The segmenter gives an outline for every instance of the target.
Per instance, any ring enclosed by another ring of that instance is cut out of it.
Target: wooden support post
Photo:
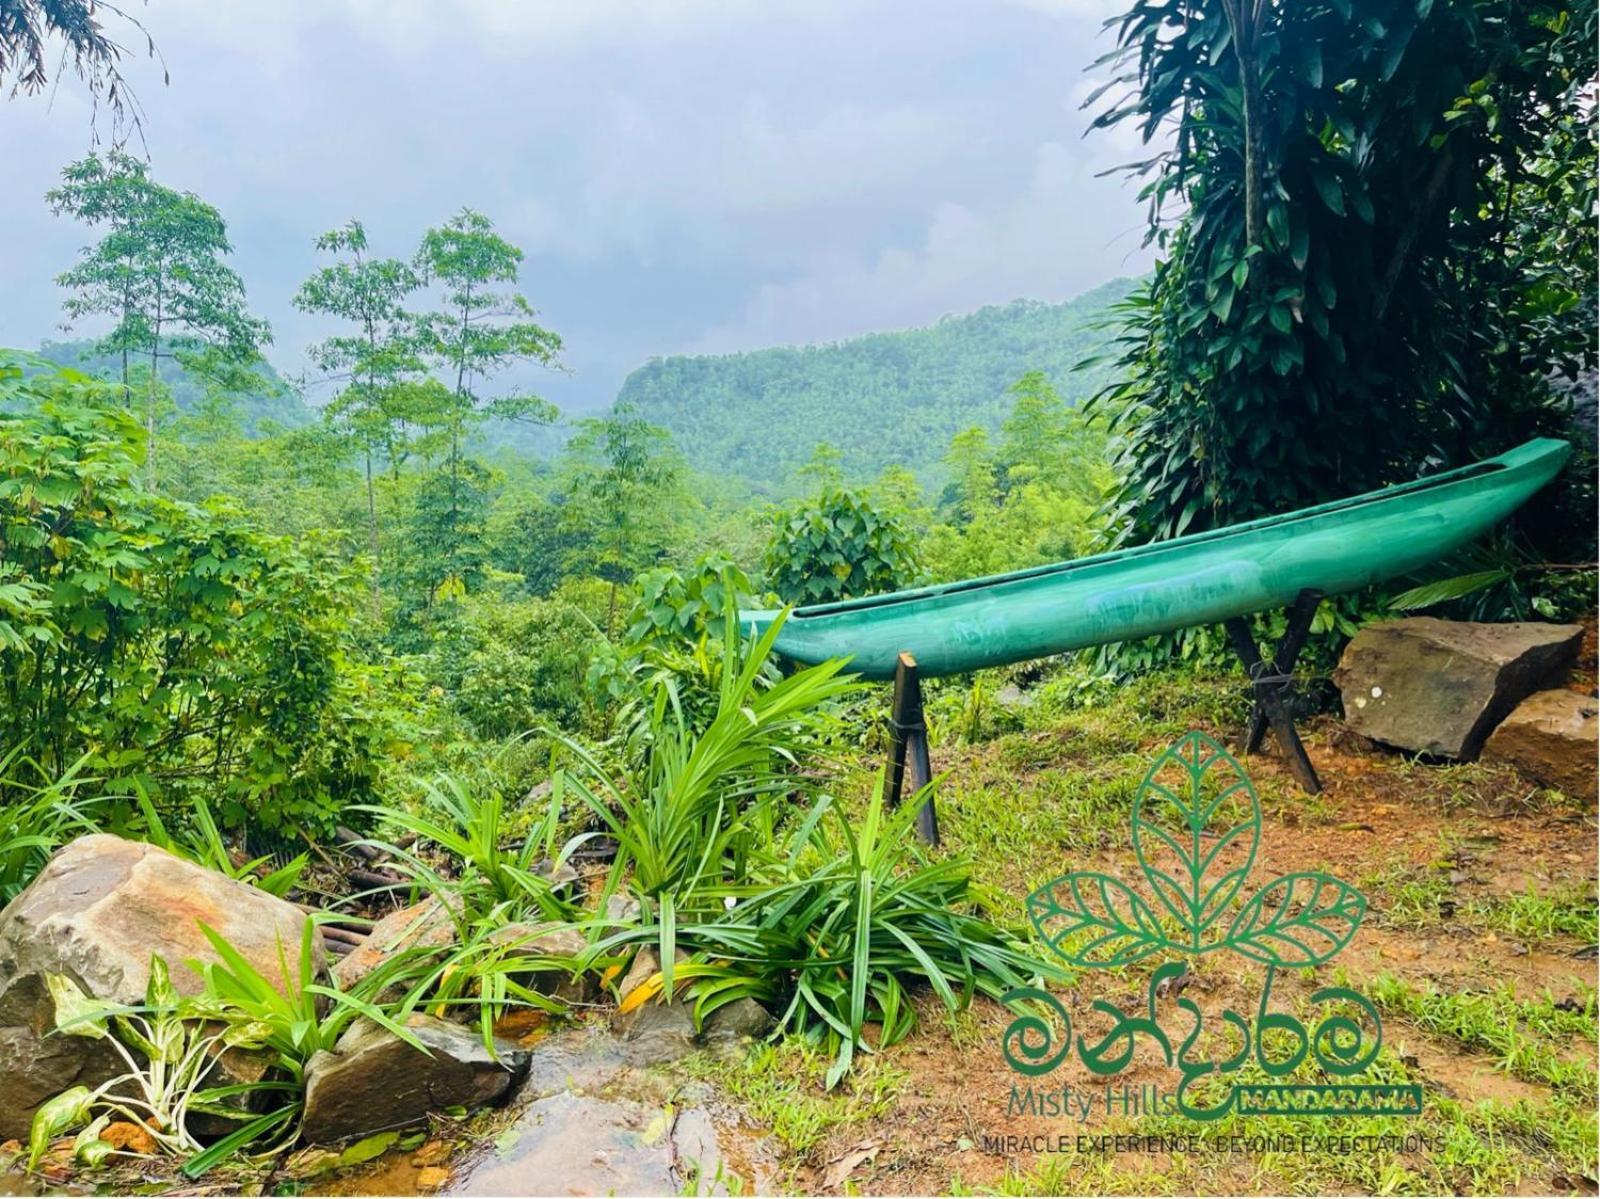
[[[1306,588],[1299,593],[1289,611],[1286,631],[1275,652],[1272,664],[1272,671],[1281,695],[1286,698],[1291,692],[1291,684],[1287,681],[1307,640],[1312,621],[1323,596],[1320,592]],[[1261,702],[1254,704],[1245,753],[1252,754],[1260,750],[1269,724],[1268,714]]]
[[[889,724],[890,740],[886,786],[888,806],[898,807],[906,793],[915,794],[931,780],[929,747],[918,668],[912,654],[903,651],[898,656]],[[916,825],[919,838],[931,846],[939,843],[937,815],[931,794],[917,815]]]
[[[1318,794],[1323,788],[1296,730],[1286,701],[1290,692],[1287,679],[1308,635],[1310,623],[1321,597],[1313,591],[1302,591],[1291,609],[1288,627],[1270,663],[1263,662],[1247,622],[1239,616],[1224,622],[1232,646],[1252,681],[1255,704],[1246,744],[1246,753],[1256,752],[1260,748],[1267,726],[1271,727],[1292,773],[1307,794]]]

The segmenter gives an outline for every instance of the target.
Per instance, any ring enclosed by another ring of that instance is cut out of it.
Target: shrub
[[[588,668],[587,682],[592,692],[619,706],[619,719],[625,724],[653,690],[670,689],[674,705],[691,729],[702,730],[713,720],[720,696],[724,664],[728,659],[724,642],[728,611],[753,604],[750,581],[728,557],[714,553],[702,556],[687,573],[662,568],[645,572],[638,580],[627,616],[625,640],[621,646],[603,645]],[[776,670],[764,665],[757,685],[770,685],[776,678]]]
[[[470,598],[452,604],[453,618],[439,629],[427,664],[427,674],[450,694],[453,707],[483,739],[499,739],[521,735],[547,724],[574,731],[588,726],[593,714],[585,686],[585,673],[604,641],[594,624],[572,605],[558,600]]]
[[[807,605],[890,591],[913,582],[918,573],[918,562],[907,530],[897,517],[881,513],[863,493],[830,486],[820,496],[774,515],[774,533],[765,550],[762,565],[768,584],[785,602]]]
[[[302,544],[264,533],[223,500],[199,506],[174,502],[147,489],[139,479],[144,433],[128,414],[99,407],[107,392],[67,370],[24,377],[16,359],[0,359],[0,408],[24,404],[30,411],[0,415],[0,752],[21,750],[48,779],[87,755],[86,768],[110,781],[139,781],[159,796],[203,788],[231,822],[330,824],[340,805],[371,790],[379,748],[398,739],[389,724],[396,676],[352,658],[351,608],[361,582],[324,541],[308,537]],[[0,803],[13,793],[0,779]]]
[[[556,799],[569,790],[593,812],[619,846],[607,891],[628,880],[643,902],[643,923],[595,943],[590,960],[608,960],[629,945],[647,941],[656,947],[662,968],[640,993],[687,994],[698,1018],[741,997],[755,997],[782,1011],[784,1027],[825,1044],[836,1054],[830,1087],[849,1069],[868,1023],[880,1026],[879,1045],[904,1037],[915,1020],[909,989],[924,984],[953,1012],[978,992],[997,997],[1039,975],[1062,976],[1032,959],[1019,941],[977,912],[964,861],[927,859],[911,829],[922,796],[889,813],[880,786],[856,822],[826,794],[817,749],[832,733],[839,704],[860,690],[833,662],[802,669],[766,686],[760,680],[781,620],[753,644],[737,641],[732,595],[725,610],[720,691],[714,717],[702,733],[687,725],[668,682],[658,684],[651,704],[639,708],[620,760],[608,760],[570,741],[565,746],[573,761],[557,773]]]

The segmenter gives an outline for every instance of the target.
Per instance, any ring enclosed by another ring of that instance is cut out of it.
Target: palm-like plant
[[[452,776],[425,783],[422,810],[415,812],[375,805],[360,805],[355,810],[376,814],[383,822],[439,847],[454,859],[457,873],[453,878],[444,875],[412,849],[377,840],[370,843],[392,855],[411,878],[428,893],[445,897],[452,916],[463,931],[471,924],[491,918],[515,920],[532,911],[549,920],[567,920],[573,913],[537,868],[542,859],[559,866],[585,838],[572,838],[557,851],[560,805],[555,795],[520,838],[511,833],[508,808],[498,790],[477,791]]]
[[[230,1022],[229,1044],[271,1050],[292,1080],[300,1081],[306,1063],[316,1051],[331,1049],[355,1018],[365,1017],[421,1051],[424,1046],[397,1020],[362,995],[376,995],[393,981],[403,962],[388,962],[363,979],[359,993],[346,992],[319,982],[315,958],[316,922],[306,920],[294,970],[283,946],[279,945],[279,978],[271,979],[215,930],[202,923],[201,928],[218,959],[211,963],[189,962],[205,981],[207,998],[215,1004],[216,1014]]]
[[[773,810],[775,797],[810,791],[815,783],[797,771],[799,749],[821,739],[833,722],[828,706],[860,688],[837,661],[807,668],[766,685],[762,671],[782,621],[775,622],[762,637],[745,644],[738,636],[737,613],[730,603],[722,642],[724,658],[716,715],[698,736],[687,724],[669,680],[657,687],[650,708],[641,712],[628,736],[629,757],[639,762],[637,770],[610,768],[592,751],[568,737],[558,738],[572,760],[557,772],[551,801],[557,805],[571,791],[596,815],[618,845],[610,887],[629,872],[632,886],[655,912],[657,937],[670,994],[676,923],[682,913],[699,911],[708,895],[728,881],[756,873],[756,859],[769,849],[779,816]]]
[[[17,767],[25,766],[40,774],[39,764],[22,756],[19,748],[0,757],[0,794],[7,796],[0,804],[0,908],[17,895],[33,878],[62,843],[75,836],[100,831],[91,813],[106,797],[81,795],[80,790],[98,781],[81,773],[89,758],[86,753],[58,778],[42,784],[26,783],[16,776]]]
[[[948,1012],[960,1011],[977,992],[994,998],[1043,977],[1064,981],[1065,970],[1032,957],[1019,939],[977,913],[967,862],[959,859],[931,860],[915,837],[914,820],[927,796],[924,791],[894,810],[886,809],[881,773],[858,824],[837,805],[824,799],[790,837],[785,863],[789,878],[761,889],[744,888],[723,920],[689,933],[721,967],[690,985],[701,1013],[748,992],[741,979],[787,973],[789,1002],[780,1025],[831,1045],[838,1055],[826,1079],[832,1087],[850,1067],[867,1024],[879,1025],[878,1045],[890,1045],[911,1031],[916,1017],[907,995],[916,984],[930,986]]]

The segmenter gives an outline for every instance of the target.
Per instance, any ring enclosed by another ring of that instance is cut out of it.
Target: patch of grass
[[[1483,1102],[1471,1108],[1467,1117],[1487,1134],[1508,1138],[1537,1160],[1542,1160],[1573,1176],[1594,1176],[1600,1156],[1600,1127],[1597,1123],[1593,1106],[1570,1094],[1558,1094],[1549,1101],[1519,1101],[1511,1105]]]
[[[1597,1141],[1591,1101],[1572,1088],[1544,1100],[1460,1102],[1429,1091],[1427,1084],[1386,1048],[1355,1082],[1400,1084],[1423,1082],[1424,1110],[1416,1117],[1227,1116],[1203,1124],[1179,1115],[1150,1116],[1135,1122],[1113,1122],[1087,1130],[1101,1134],[1131,1132],[1146,1136],[1198,1136],[1206,1147],[1198,1154],[1171,1158],[1078,1154],[1051,1155],[1011,1166],[998,1184],[979,1189],[954,1179],[952,1194],[978,1194],[1361,1193],[1405,1195],[1507,1193],[1532,1180],[1547,1186],[1559,1172],[1573,1179],[1594,1173]],[[1429,1139],[1432,1145],[1416,1153],[1397,1148],[1346,1152],[1335,1145],[1310,1151],[1233,1153],[1216,1143],[1234,1138],[1403,1138],[1414,1133]],[[1286,1077],[1273,1080],[1253,1061],[1227,1078],[1202,1079],[1192,1090],[1191,1101],[1203,1107],[1219,1102],[1232,1084],[1253,1082],[1326,1083],[1311,1058]],[[1515,1006],[1532,1035],[1560,1038],[1593,1021],[1593,994],[1584,998],[1584,1012],[1567,1012],[1547,999]],[[1302,1018],[1315,1015],[1303,999],[1290,1004]],[[1495,1002],[1516,1003],[1503,994]]]
[[[1525,892],[1473,902],[1467,912],[1473,922],[1519,938],[1543,940],[1570,938],[1585,946],[1595,946],[1600,938],[1600,917],[1597,913],[1596,898],[1587,887],[1569,884],[1541,893],[1531,883]]]
[[[855,1069],[830,1091],[824,1085],[829,1060],[815,1049],[796,1039],[754,1046],[744,1061],[732,1063],[703,1054],[683,1061],[684,1072],[719,1086],[729,1097],[739,1102],[754,1121],[764,1126],[792,1153],[806,1156],[834,1127],[869,1120],[886,1114],[895,1104],[910,1075],[876,1056],[858,1058]]]
[[[1098,1155],[1061,1154],[1045,1156],[1036,1165],[1020,1170],[1012,1165],[997,1186],[989,1188],[970,1188],[959,1176],[951,1180],[949,1191],[954,1196],[996,1195],[1003,1196],[1070,1195],[1170,1195],[1201,1190],[1190,1181],[1193,1171],[1182,1168],[1182,1161],[1173,1161],[1173,1169],[1162,1169],[1154,1159],[1134,1166],[1124,1166],[1113,1157]]]
[[[1013,779],[975,787],[951,786],[941,798],[941,825],[951,847],[967,853],[980,863],[1006,863],[1028,876],[1059,873],[1071,855],[1098,851],[1124,828],[1144,765],[1141,759],[1125,772],[1098,771],[1070,772],[1053,770],[1033,775],[1023,785]]]
[[[1431,925],[1454,913],[1452,891],[1446,872],[1431,866],[1418,868],[1406,863],[1398,863],[1362,877],[1358,885],[1373,902],[1372,914],[1386,927],[1414,927]]]
[[[1598,1093],[1594,1062],[1563,1054],[1560,1043],[1574,1035],[1595,1041],[1595,992],[1591,989],[1579,1000],[1577,1012],[1562,1007],[1548,994],[1536,1000],[1519,1000],[1507,986],[1491,992],[1442,993],[1434,989],[1420,989],[1391,974],[1383,972],[1365,983],[1363,990],[1386,1013],[1393,1012],[1426,1030],[1495,1056],[1497,1068],[1522,1079],[1572,1091],[1592,1101]]]

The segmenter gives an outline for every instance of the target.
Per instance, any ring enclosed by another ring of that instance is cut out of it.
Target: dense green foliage
[[[698,1019],[737,999],[755,997],[783,1011],[780,1023],[792,1032],[827,1045],[837,1055],[827,1081],[834,1086],[867,1043],[866,1025],[878,1026],[877,1045],[893,1044],[916,1024],[909,987],[928,986],[950,1014],[962,1009],[975,991],[994,996],[1054,969],[1032,958],[1013,936],[976,912],[963,860],[928,861],[911,832],[919,802],[887,811],[880,783],[859,818],[846,814],[827,787],[829,759],[838,747],[841,705],[862,691],[835,661],[777,677],[765,667],[781,621],[750,644],[737,637],[733,590],[725,587],[718,694],[710,721],[699,729],[684,719],[670,676],[656,675],[616,750],[600,754],[568,739],[568,763],[557,775],[556,796],[569,789],[591,809],[619,846],[605,892],[629,885],[641,902],[642,923],[596,944],[593,959],[643,941],[653,946],[658,970],[644,986],[650,994],[686,994]]]
[[[326,548],[261,532],[237,510],[219,501],[198,507],[151,492],[139,480],[143,445],[139,428],[127,415],[105,408],[107,388],[83,377],[24,376],[19,362],[0,361],[0,409],[27,395],[30,413],[0,417],[0,685],[0,744],[29,758],[45,781],[64,773],[87,753],[93,772],[178,789],[199,788],[234,821],[327,823],[343,804],[368,795],[392,734],[374,714],[374,695],[396,685],[394,675],[352,662],[348,599],[354,573]]]
[[[1596,72],[1594,6],[1493,0],[1381,0],[1270,4],[1262,0],[1141,0],[1116,21],[1115,100],[1096,123],[1134,122],[1147,140],[1176,131],[1168,147],[1133,169],[1148,179],[1152,237],[1164,252],[1153,278],[1125,304],[1123,346],[1106,399],[1123,434],[1119,469],[1125,531],[1142,540],[1282,510],[1414,477],[1427,463],[1460,463],[1566,424],[1545,377],[1593,366],[1595,141],[1589,92]]]
[[[772,587],[785,602],[806,605],[890,591],[913,580],[917,572],[915,553],[904,524],[894,515],[879,512],[865,496],[847,489],[828,487],[820,495],[774,517],[774,531],[763,556],[763,570]]]
[[[889,465],[904,466],[930,481],[937,477],[943,448],[958,430],[974,424],[994,431],[1011,407],[1005,391],[1025,370],[1040,370],[1070,403],[1089,397],[1106,376],[1072,369],[1102,345],[1105,335],[1098,327],[1109,306],[1127,294],[1130,284],[1118,280],[1061,305],[1023,301],[942,320],[931,327],[871,335],[827,345],[768,349],[720,356],[674,357],[650,361],[627,378],[618,397],[670,432],[693,468],[738,476],[757,494],[790,494],[816,443],[825,440],[842,448],[841,466],[848,481],[868,480]]]
[[[740,608],[818,603],[1027,567],[1391,482],[1547,430],[1564,431],[1568,405],[1551,383],[1594,366],[1593,6],[1489,0],[1140,0],[1115,27],[1125,97],[1100,120],[1176,129],[1174,144],[1143,165],[1161,262],[1145,284],[1117,281],[1065,305],[1022,303],[833,345],[653,361],[627,379],[616,404],[542,459],[500,436],[511,422],[547,426],[559,414],[521,384],[533,368],[558,368],[562,343],[519,289],[524,254],[471,208],[420,234],[409,257],[383,255],[354,220],[316,239],[324,258],[293,299],[317,324],[313,410],[259,358],[269,331],[249,313],[220,212],[117,151],[70,164],[48,202],[98,237],[63,276],[66,315],[110,330],[42,357],[0,355],[0,902],[15,894],[65,839],[95,828],[126,832],[271,893],[343,906],[314,875],[336,822],[354,825],[451,918],[454,939],[425,937],[346,989],[324,982],[311,929],[286,955],[287,994],[214,933],[203,994],[179,1000],[157,961],[145,1009],[112,1012],[56,979],[57,1015],[115,1040],[127,1071],[101,1088],[72,1087],[42,1109],[31,1156],[72,1130],[81,1161],[104,1160],[108,1116],[153,1113],[161,1146],[198,1175],[239,1148],[284,1149],[298,1137],[307,1062],[364,1017],[400,1036],[419,1010],[475,1021],[487,1045],[512,1007],[562,1017],[573,995],[642,975],[618,1007],[678,1001],[697,1023],[743,998],[831,1056],[830,1087],[865,1053],[908,1035],[922,994],[948,1014],[1059,971],[1037,960],[957,856],[920,846],[912,830],[921,796],[890,810],[868,770],[885,697],[833,663],[790,670],[738,624]],[[1530,516],[1392,604],[1483,617],[1563,616],[1591,606],[1593,439],[1586,460]],[[1134,674],[1222,662],[1219,630],[1202,629],[1065,661],[936,682],[927,691],[935,738],[975,741],[1103,703]],[[208,1144],[189,1114],[211,1108],[210,1055],[222,1044],[261,1050],[271,1063],[235,1133]],[[1325,601],[1301,666],[1319,672],[1386,596],[1371,592]],[[1123,336],[1091,371],[1070,367],[1108,344],[1097,321],[1116,307]],[[1165,720],[1160,678],[1136,683],[1140,718]],[[1281,634],[1281,614],[1259,614],[1258,634]],[[274,834],[272,854],[238,842]]]

